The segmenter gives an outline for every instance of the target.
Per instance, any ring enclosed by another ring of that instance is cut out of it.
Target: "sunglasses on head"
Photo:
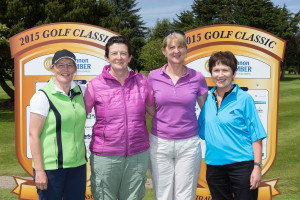
[[[177,33],[182,35],[185,36],[185,33],[183,31],[179,30],[172,30],[168,31],[164,34],[164,38],[170,35],[170,34]]]

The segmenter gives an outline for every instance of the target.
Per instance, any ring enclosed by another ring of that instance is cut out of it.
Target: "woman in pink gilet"
[[[154,103],[153,93],[147,82],[146,76],[130,70],[128,65],[132,57],[132,52],[131,45],[125,37],[121,36],[114,36],[109,39],[105,48],[105,56],[109,65],[104,66],[102,73],[90,81],[84,97],[86,106],[87,113],[91,112],[93,107],[95,110],[96,118],[96,122],[93,128],[92,139],[90,145],[91,155],[90,159],[91,163],[91,190],[95,200],[104,199],[120,199],[118,200],[142,199],[145,195],[145,190],[146,172],[148,168],[149,154],[148,150],[149,146],[149,141],[145,118],[146,112],[146,107],[150,108]]]

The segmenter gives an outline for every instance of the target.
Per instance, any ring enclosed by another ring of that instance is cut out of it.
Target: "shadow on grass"
[[[14,108],[14,101],[10,99],[0,99],[0,111],[5,110],[13,110]]]
[[[287,77],[289,78],[284,78],[279,81],[287,81],[285,82],[290,81],[294,81],[298,79],[300,80],[300,76],[299,78]]]
[[[284,78],[279,81],[291,81],[300,80],[300,76],[293,74],[285,74]]]
[[[10,110],[0,110],[0,122],[14,122],[14,112]]]
[[[14,122],[15,118],[14,120],[14,104],[10,102],[12,101],[0,99],[0,122]]]

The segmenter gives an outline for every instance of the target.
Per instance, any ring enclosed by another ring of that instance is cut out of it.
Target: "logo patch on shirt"
[[[235,114],[234,110],[233,110],[228,114]]]

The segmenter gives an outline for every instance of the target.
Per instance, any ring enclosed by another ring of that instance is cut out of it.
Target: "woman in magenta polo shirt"
[[[196,101],[201,109],[207,96],[207,85],[204,76],[200,73],[183,65],[187,50],[185,34],[181,31],[177,30],[168,31],[164,36],[162,51],[169,62],[158,69],[151,71],[148,78],[149,82],[153,89],[156,102],[156,109],[152,121],[152,125],[150,137],[150,173],[152,178],[155,198],[158,200],[191,200],[195,198],[197,183],[199,176],[201,161],[201,151],[200,140],[197,130],[198,126],[195,111]]]

